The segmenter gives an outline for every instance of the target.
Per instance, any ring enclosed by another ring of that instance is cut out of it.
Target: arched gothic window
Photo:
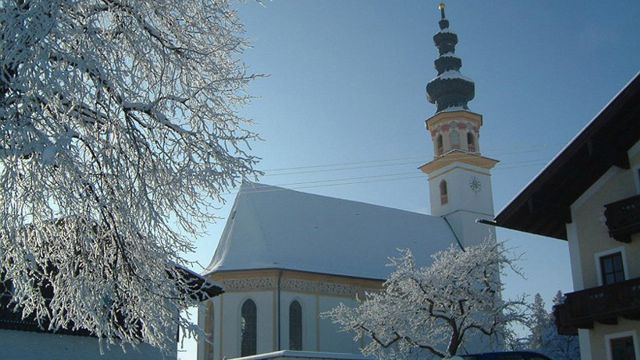
[[[250,298],[243,303],[241,310],[241,356],[246,356],[255,355],[257,352],[257,313],[256,304]]]
[[[289,350],[302,350],[302,308],[299,302],[294,300],[290,305],[289,310]]]
[[[447,186],[447,182],[444,180],[442,180],[439,185],[440,191],[441,205],[444,205],[448,203],[448,197]]]
[[[458,131],[454,129],[451,129],[449,133],[450,145],[451,149],[460,149],[460,136]]]
[[[437,146],[437,154],[435,155],[439,156],[443,154],[443,150],[444,148],[443,143],[443,139],[441,134],[438,134],[436,142]]]
[[[471,152],[476,152],[475,136],[470,132],[468,132],[467,135],[467,141],[468,151]]]

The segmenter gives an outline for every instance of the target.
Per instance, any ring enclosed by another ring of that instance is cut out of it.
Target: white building
[[[439,75],[428,84],[429,101],[438,105],[437,113],[425,122],[436,150],[434,159],[420,168],[429,178],[432,216],[358,202],[304,193],[272,186],[245,182],[239,191],[214,256],[204,275],[222,285],[226,293],[200,305],[199,323],[209,336],[198,343],[198,359],[221,359],[288,350],[302,350],[306,352],[359,353],[360,344],[352,342],[352,334],[338,332],[338,328],[320,315],[341,303],[354,304],[355,296],[367,290],[378,290],[391,269],[385,265],[398,248],[411,248],[419,265],[427,265],[431,260],[429,255],[452,246],[468,246],[493,236],[493,229],[475,223],[476,218],[493,218],[490,169],[498,162],[480,155],[479,139],[483,116],[469,111],[466,104],[474,97],[474,83],[460,74],[461,60],[455,55],[456,35],[450,29],[442,8],[441,30],[433,37],[441,56],[434,62]],[[480,339],[466,349],[472,352],[489,348],[488,340]],[[346,355],[333,355],[341,359]]]
[[[15,312],[11,301],[12,281],[5,279],[0,279],[0,360],[12,360],[16,359],[27,360],[84,360],[89,359],[112,360],[171,360],[177,358],[177,341],[173,346],[173,350],[164,351],[144,343],[136,346],[127,345],[123,347],[118,344],[102,344],[102,351],[98,338],[85,330],[72,330],[63,328],[56,331],[47,330],[48,324],[45,320],[40,325],[33,316],[23,318],[21,313]],[[194,298],[201,301],[208,297],[217,296],[222,290],[215,284],[207,281],[195,273],[184,268],[177,268],[190,287]]]
[[[568,294],[564,304],[555,308],[556,321],[560,334],[579,334],[581,360],[640,360],[640,78],[639,73],[495,218],[496,225],[568,241],[574,291]]]
[[[111,345],[109,349],[104,348],[104,353],[100,354],[100,347],[97,338],[92,336],[43,332],[35,330],[18,330],[0,329],[0,359],[41,360],[97,359],[102,360],[145,360],[149,359],[166,360],[176,359],[175,353],[170,354],[146,344],[141,345],[134,349],[128,345],[125,353],[119,345]]]

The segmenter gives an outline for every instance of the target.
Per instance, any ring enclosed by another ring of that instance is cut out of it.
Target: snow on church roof
[[[412,250],[419,266],[428,265],[431,261],[430,254],[447,248],[457,242],[446,221],[438,217],[353,201],[305,193],[267,185],[245,182],[241,187],[212,260],[204,273],[210,273],[239,270],[278,269],[294,270],[371,279],[385,279],[392,269],[386,265],[389,257],[398,255],[397,249],[408,248]]]

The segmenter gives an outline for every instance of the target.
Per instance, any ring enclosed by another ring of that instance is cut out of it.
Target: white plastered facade
[[[64,335],[40,332],[0,329],[0,359],[19,359],[28,360],[35,359],[62,360],[82,360],[89,359],[112,360],[172,360],[176,360],[176,351],[165,353],[146,344],[142,344],[134,348],[127,346],[125,353],[119,345],[112,345],[107,349],[105,344],[102,355],[100,351],[100,346],[97,338],[88,336]]]
[[[627,152],[631,167],[627,169],[612,167],[571,205],[572,222],[567,225],[567,230],[574,287],[575,291],[602,286],[599,257],[619,252],[622,256],[625,279],[640,278],[640,234],[633,234],[630,243],[619,242],[609,236],[604,213],[604,205],[640,194],[640,141]],[[610,339],[623,336],[633,336],[636,359],[640,359],[640,344],[637,339],[640,332],[640,321],[618,318],[617,324],[604,324],[595,322],[592,329],[579,329],[581,360],[591,360],[610,359]]]

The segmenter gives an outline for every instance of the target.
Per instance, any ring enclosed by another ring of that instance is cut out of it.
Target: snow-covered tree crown
[[[0,276],[12,282],[12,296],[27,313],[49,323],[51,328],[70,327],[87,329],[104,339],[136,343],[140,341],[167,348],[175,339],[176,324],[188,329],[188,319],[178,316],[179,309],[195,301],[166,269],[187,264],[182,254],[193,249],[188,236],[199,232],[202,221],[211,219],[211,204],[242,177],[254,175],[255,158],[245,152],[255,135],[246,129],[248,122],[237,115],[237,107],[248,100],[243,88],[253,76],[247,74],[236,56],[243,48],[242,27],[226,0],[0,0],[0,199],[2,232],[0,238]]]
[[[528,324],[531,334],[514,347],[521,349],[535,350],[554,359],[575,360],[580,360],[580,355],[578,337],[560,335],[555,324],[553,313],[548,313],[545,307],[545,303],[540,294],[534,295],[534,302],[530,304],[531,314]],[[562,304],[564,296],[559,290],[553,298],[553,305]]]
[[[503,287],[499,275],[502,268],[513,267],[513,259],[509,257],[502,245],[492,240],[488,240],[478,245],[469,247],[464,251],[454,246],[433,255],[433,262],[429,267],[417,268],[411,250],[402,250],[399,257],[391,258],[391,264],[395,269],[380,292],[367,293],[365,299],[352,309],[342,304],[325,315],[346,331],[354,331],[356,341],[366,336],[372,339],[363,350],[363,354],[381,356],[385,358],[403,358],[417,350],[427,351],[427,355],[443,357],[456,355],[470,335],[481,333],[488,336],[500,336],[506,324],[525,321],[526,309],[524,298],[502,301],[500,294]]]

